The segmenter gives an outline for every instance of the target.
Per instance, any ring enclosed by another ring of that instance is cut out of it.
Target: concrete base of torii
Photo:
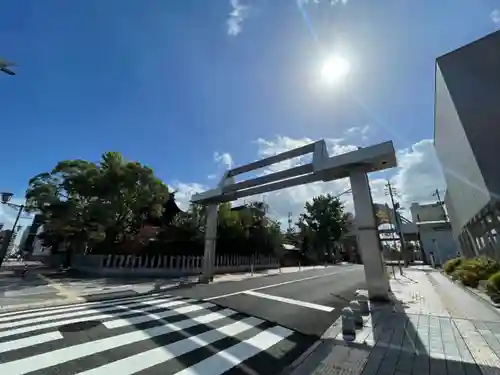
[[[357,229],[357,240],[358,248],[364,267],[366,283],[370,300],[384,302],[389,301],[389,296],[390,286],[386,268],[382,256],[382,250],[379,237],[378,229],[373,207],[373,203],[367,174],[363,171],[355,171],[350,174],[350,180],[355,211],[355,222]]]

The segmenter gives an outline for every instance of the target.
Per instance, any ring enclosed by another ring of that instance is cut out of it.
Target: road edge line
[[[45,282],[58,291],[58,295],[65,297],[70,301],[79,302],[84,301],[84,299],[58,283],[40,273],[36,272],[36,276]]]
[[[208,301],[225,298],[246,293],[244,292],[262,290],[274,287],[277,287],[303,281],[316,279],[333,275],[343,273],[339,271],[331,272],[326,274],[310,276],[305,278],[289,280],[284,282],[253,288],[225,294],[206,298],[201,298],[205,301]],[[355,271],[357,268],[349,268],[347,272]]]

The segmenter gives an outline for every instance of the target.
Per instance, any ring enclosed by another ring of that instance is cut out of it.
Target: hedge
[[[445,272],[452,275],[456,279],[460,281],[465,285],[472,287],[477,287],[480,280],[489,280],[491,276],[499,272],[500,270],[500,264],[489,258],[485,257],[478,257],[471,259],[464,259],[458,258],[448,261],[445,265]]]
[[[465,259],[461,257],[457,258],[455,258],[447,261],[444,265],[443,268],[445,273],[450,275],[463,263]]]

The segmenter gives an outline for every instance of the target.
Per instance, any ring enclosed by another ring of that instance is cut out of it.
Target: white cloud
[[[426,203],[436,201],[432,194],[436,188],[443,190],[446,185],[433,146],[432,140],[425,139],[414,143],[411,147],[397,151],[399,166],[390,172],[391,181],[399,195],[397,199],[405,209],[403,214],[409,218],[408,210],[412,202]],[[285,224],[287,220],[288,212],[292,212],[294,220],[302,213],[305,202],[319,195],[329,193],[336,195],[341,193],[350,188],[348,179],[329,182],[319,182],[303,185],[268,193],[258,197],[248,197],[244,200],[263,199],[269,206],[271,215]],[[271,139],[259,138],[255,143],[257,147],[256,155],[259,159],[274,155],[313,142],[311,138],[293,138],[285,136],[277,136]],[[372,176],[370,180],[372,193],[375,203],[388,203],[390,199],[386,192],[386,180],[379,177]],[[180,191],[176,196],[182,208],[188,206],[189,197],[191,193],[209,189],[201,184],[187,184],[177,183],[176,188]],[[349,144],[344,139],[325,139],[330,156],[344,153],[357,149],[357,145]],[[259,171],[264,174],[278,171],[302,164],[308,161],[308,156],[282,162]],[[353,211],[352,197],[348,194],[341,196],[347,211]]]
[[[364,141],[368,140],[368,134],[370,130],[370,126],[371,125],[367,124],[363,126],[358,126],[349,128],[345,133],[348,136],[358,137],[362,140]]]
[[[226,169],[231,169],[233,165],[233,160],[230,154],[228,153],[223,153],[215,152],[213,158],[214,156],[214,161],[222,166]]]
[[[499,9],[495,9],[490,13],[490,17],[492,21],[496,24],[500,24],[500,11]]]
[[[443,174],[434,149],[433,142],[431,139],[424,139],[413,144],[410,148],[399,150],[397,154],[399,167],[398,172],[394,177],[393,182],[398,189],[404,205],[408,208],[411,202],[427,203],[437,200],[432,195],[436,188],[442,191],[446,186]]]
[[[249,6],[241,3],[241,0],[230,0],[231,8],[232,8],[230,12],[226,21],[227,27],[227,31],[228,35],[232,36],[236,36],[241,33],[244,20],[248,17]]]
[[[176,180],[173,184],[169,185],[170,189],[175,191],[175,198],[176,202],[180,209],[185,210],[189,208],[190,200],[192,195],[210,189],[203,184],[197,183],[184,183]]]
[[[297,0],[297,3],[299,7],[301,7],[310,3],[318,4],[325,3],[329,4],[333,6],[340,4],[344,5],[347,4],[348,0]]]

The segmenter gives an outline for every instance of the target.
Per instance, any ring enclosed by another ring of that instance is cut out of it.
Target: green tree
[[[338,197],[327,194],[313,198],[311,202],[306,202],[305,207],[305,212],[300,216],[298,225],[303,239],[307,242],[306,250],[311,256],[317,260],[323,258],[323,254],[327,253],[329,258],[332,259],[332,251],[336,250],[334,243],[340,239],[342,235],[346,230],[348,216],[344,211],[344,207]],[[338,254],[335,254],[335,258],[338,259]]]
[[[49,244],[60,243],[67,245],[68,253],[85,247],[104,243],[112,249],[116,244],[134,237],[140,230],[146,218],[160,216],[165,202],[169,199],[168,187],[155,176],[152,169],[135,162],[126,162],[118,152],[109,152],[102,155],[102,160],[98,163],[81,160],[60,161],[51,172],[39,174],[31,179],[26,194],[27,210],[41,212],[45,219],[45,239]]]
[[[223,203],[219,205],[217,235],[218,239],[217,250],[225,252],[236,252],[248,255],[256,253],[269,253],[274,252],[278,255],[281,249],[282,239],[279,223],[272,220],[266,215],[267,207],[263,202],[250,202],[245,208],[238,210],[233,210],[230,203]],[[191,233],[191,238],[197,241],[203,238],[206,219],[203,207],[198,205],[191,205],[187,212],[178,214],[172,222],[172,225]]]

